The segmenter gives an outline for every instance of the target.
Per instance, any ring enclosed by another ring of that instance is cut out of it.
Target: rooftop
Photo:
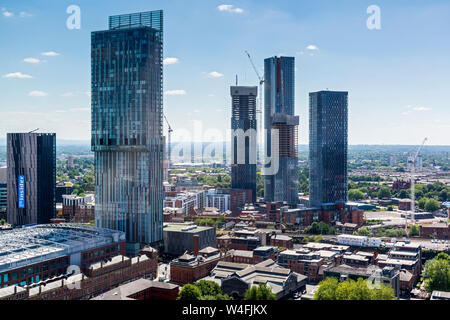
[[[202,232],[202,231],[214,229],[213,227],[202,226],[198,226],[191,224],[181,223],[177,224],[171,223],[165,224],[163,231],[165,232],[180,232],[195,233]]]
[[[158,288],[170,290],[175,289],[178,287],[177,285],[144,279],[138,279],[138,280],[122,285],[107,292],[91,299],[92,300],[134,300],[130,296],[150,288]]]
[[[3,231],[0,234],[0,272],[16,269],[24,266],[55,258],[71,255],[78,252],[92,249],[121,241],[125,241],[125,234],[119,231],[96,228],[80,224],[56,224],[54,225],[39,225]]]

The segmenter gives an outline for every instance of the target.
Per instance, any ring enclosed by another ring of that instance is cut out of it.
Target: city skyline
[[[265,56],[282,55],[295,56],[297,63],[297,77],[295,114],[300,115],[299,144],[308,144],[308,93],[318,90],[348,90],[351,94],[349,114],[349,144],[418,145],[424,136],[429,136],[429,145],[447,145],[450,132],[450,111],[446,104],[449,99],[447,74],[450,68],[447,57],[450,50],[449,44],[441,41],[450,25],[444,18],[450,10],[450,5],[442,1],[427,2],[417,1],[399,1],[395,4],[384,1],[377,1],[382,13],[382,30],[368,30],[366,26],[368,2],[347,4],[341,7],[331,1],[306,2],[286,1],[278,4],[267,1],[234,1],[231,7],[222,7],[223,3],[197,0],[187,4],[180,1],[161,4],[136,1],[132,6],[120,3],[104,8],[102,0],[95,4],[79,1],[81,12],[81,30],[69,30],[66,26],[68,2],[46,5],[16,4],[12,1],[3,1],[0,27],[10,32],[1,34],[2,41],[9,43],[0,54],[1,82],[3,98],[0,107],[0,137],[4,139],[7,132],[30,131],[38,127],[43,131],[56,132],[59,139],[87,141],[90,137],[89,32],[103,28],[101,16],[158,9],[162,8],[170,19],[165,31],[167,42],[165,48],[164,109],[174,131],[174,143],[177,129],[191,129],[193,120],[202,121],[205,130],[212,128],[223,130],[225,140],[230,140],[225,131],[229,121],[216,121],[229,115],[229,86],[235,82],[235,75],[239,75],[239,85],[257,85],[258,80],[243,50],[249,50],[261,74]],[[276,37],[272,45],[266,46],[267,37]],[[190,22],[191,30],[180,28]],[[338,38],[338,34],[346,34],[345,38]],[[410,23],[417,20],[424,23]]]

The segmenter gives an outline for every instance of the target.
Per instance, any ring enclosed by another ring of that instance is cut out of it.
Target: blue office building
[[[92,149],[95,153],[95,172],[96,176],[95,195],[95,226],[126,232],[127,254],[135,255],[143,245],[160,243],[163,238],[163,172],[164,138],[162,132],[163,100],[163,11],[153,11],[109,17],[109,30],[93,32],[91,36],[92,118]]]
[[[230,89],[232,100],[232,116],[231,120],[232,138],[231,187],[234,189],[241,189],[252,190],[252,202],[256,201],[256,189],[257,133],[257,114],[256,109],[257,87],[233,86]]]
[[[309,122],[309,157],[310,175],[309,179],[310,183],[310,206],[315,207],[319,207],[324,204],[341,203],[347,201],[347,188],[348,190],[347,171],[348,133],[348,92],[322,91],[318,92],[310,93]]]
[[[269,202],[285,201],[292,206],[296,206],[298,202],[298,133],[299,117],[295,115],[295,57],[272,57],[265,60],[265,81],[264,126],[266,130],[266,159],[271,158],[278,157],[278,171],[265,175],[265,200]],[[267,159],[265,167],[273,166],[274,160],[270,163]],[[277,151],[273,150],[275,144]]]

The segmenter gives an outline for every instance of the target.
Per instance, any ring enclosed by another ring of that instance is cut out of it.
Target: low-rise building
[[[186,253],[176,259],[172,260],[170,264],[170,281],[181,285],[194,282],[208,275],[218,262],[227,258],[230,253],[224,253],[217,248],[207,247],[191,255],[191,254]]]
[[[273,246],[285,248],[290,249],[294,248],[293,247],[293,242],[291,237],[284,235],[277,234],[270,237],[270,245]]]
[[[257,285],[263,283],[270,287],[272,291],[276,296],[277,300],[288,297],[295,292],[302,291],[306,288],[306,277],[290,270],[279,266],[274,261],[269,259],[255,265],[243,264],[221,261],[217,265],[209,276],[203,279],[214,281],[220,285],[223,293],[231,296],[236,299],[240,299],[244,297],[246,291],[252,287]]]
[[[176,300],[179,292],[179,286],[174,284],[161,282],[145,279],[139,279],[132,282],[125,284],[119,286],[98,296],[91,299],[92,300]]]
[[[400,294],[400,272],[394,268],[390,267],[385,267],[382,269],[375,267],[355,267],[344,264],[332,267],[324,270],[324,278],[333,277],[337,278],[340,281],[344,281],[350,279],[357,281],[359,278],[372,280],[371,283],[376,286],[376,280],[383,284],[392,287],[394,291],[394,294],[398,297]]]
[[[194,252],[194,236],[197,236],[198,246],[198,250],[208,247],[216,247],[216,227],[198,226],[190,224],[185,224],[165,223],[163,229],[164,249],[164,253],[170,255],[179,256],[186,252]]]

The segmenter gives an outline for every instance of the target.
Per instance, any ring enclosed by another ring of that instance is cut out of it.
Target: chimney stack
[[[195,234],[193,237],[193,248],[194,256],[197,256],[199,253],[199,235]]]

